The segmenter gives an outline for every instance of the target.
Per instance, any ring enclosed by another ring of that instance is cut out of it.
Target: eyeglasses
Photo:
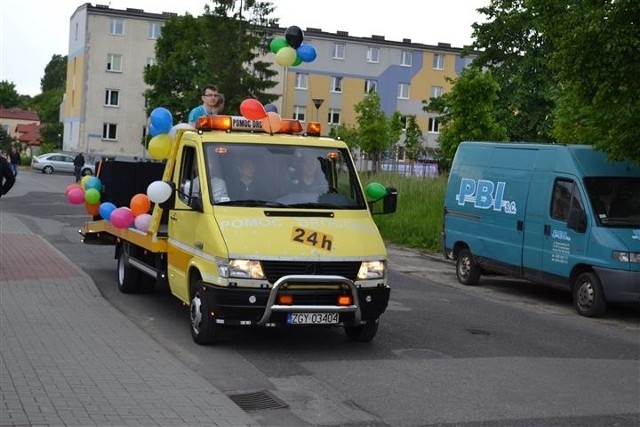
[[[217,94],[206,94],[202,96],[206,97],[216,97],[219,95]]]

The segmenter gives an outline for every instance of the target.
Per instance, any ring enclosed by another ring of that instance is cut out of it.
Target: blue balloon
[[[170,111],[163,107],[156,107],[151,113],[150,117],[151,125],[155,130],[159,134],[168,133],[173,125],[173,120]]]
[[[109,202],[103,202],[102,204],[101,202],[99,209],[99,213],[102,218],[109,221],[112,213],[116,208],[116,207],[113,203]]]
[[[158,130],[152,123],[149,127],[149,133],[151,137],[154,137],[162,133],[164,133],[159,131]]]
[[[265,111],[267,112],[271,112],[278,113],[278,111],[277,106],[276,106],[273,104],[268,104],[264,106]]]
[[[84,186],[85,186],[85,190],[91,189],[95,189],[99,192],[101,192],[103,188],[103,185],[101,181],[98,177],[93,176],[89,178],[88,178]]]
[[[317,55],[317,52],[314,46],[310,44],[303,44],[296,49],[298,57],[304,62],[311,62],[315,60]]]

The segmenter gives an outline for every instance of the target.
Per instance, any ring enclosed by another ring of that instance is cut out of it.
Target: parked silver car
[[[34,156],[32,159],[31,165],[33,169],[41,171],[46,174],[51,174],[55,172],[74,173],[74,156],[63,153],[49,153],[38,156]],[[86,162],[81,171],[82,176],[94,174],[94,165]]]

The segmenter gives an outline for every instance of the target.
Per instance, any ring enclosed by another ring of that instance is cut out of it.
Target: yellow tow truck
[[[283,119],[278,132],[268,133],[262,130],[260,122],[237,116],[213,116],[200,119],[196,128],[178,130],[168,159],[154,167],[114,161],[104,165],[103,187],[125,199],[145,190],[138,184],[161,180],[172,189],[167,201],[152,204],[152,219],[147,231],[131,228],[117,228],[110,221],[95,217],[80,230],[85,244],[114,244],[117,263],[117,284],[122,293],[152,292],[158,282],[166,282],[172,294],[189,307],[192,338],[199,344],[212,344],[219,340],[221,330],[229,326],[281,327],[328,326],[343,327],[349,340],[368,343],[376,335],[380,318],[388,304],[390,289],[387,279],[387,251],[371,215],[379,213],[392,213],[396,210],[397,190],[374,183],[364,191],[349,150],[344,141],[320,136],[319,124],[311,122],[304,133],[300,121]],[[258,190],[244,192],[235,185],[247,159],[252,162]],[[127,185],[118,184],[117,178],[132,173]],[[314,187],[303,186],[313,169]]]

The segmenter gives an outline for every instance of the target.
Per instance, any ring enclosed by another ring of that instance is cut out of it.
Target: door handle
[[[173,220],[177,220],[178,218],[176,214],[172,214],[168,217]]]
[[[518,231],[522,231],[524,227],[524,223],[523,220],[518,220],[517,223],[517,229]]]
[[[544,227],[544,235],[550,236],[551,232],[551,226],[547,224],[545,224]]]

